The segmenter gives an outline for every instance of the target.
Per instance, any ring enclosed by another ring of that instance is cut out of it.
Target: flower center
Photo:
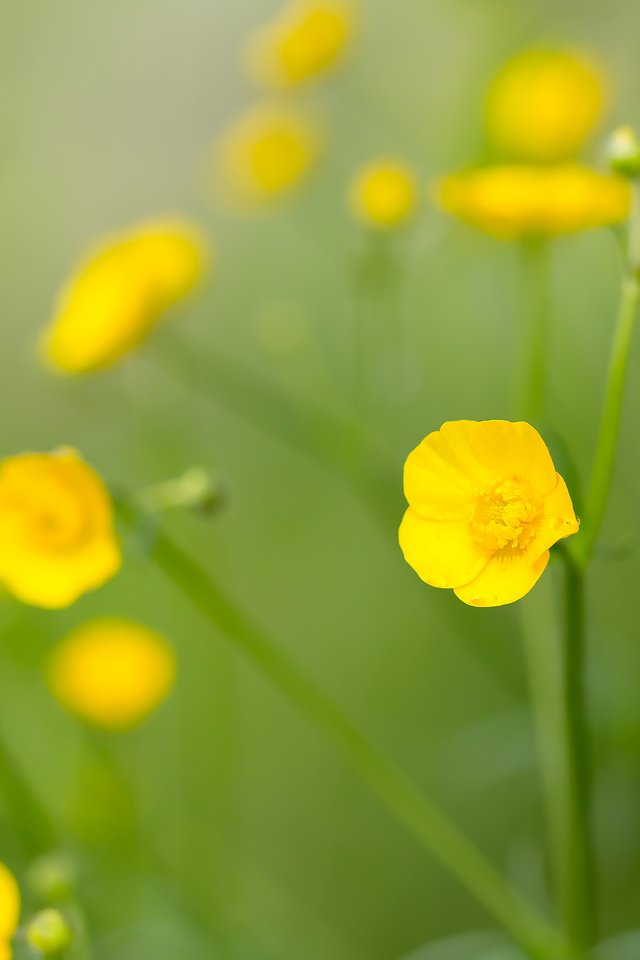
[[[482,547],[493,552],[501,550],[524,550],[536,535],[542,515],[542,505],[531,493],[526,485],[514,479],[497,481],[482,488],[477,492],[472,508],[470,523],[473,538]]]

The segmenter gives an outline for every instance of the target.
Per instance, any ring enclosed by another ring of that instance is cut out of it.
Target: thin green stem
[[[585,567],[592,555],[604,517],[612,478],[630,350],[640,298],[640,285],[634,267],[626,272],[622,285],[619,311],[611,353],[605,398],[593,467],[585,501],[585,514],[581,532],[572,543],[573,556],[580,566]]]
[[[159,532],[151,549],[152,559],[213,625],[243,650],[267,678],[310,720],[314,722],[342,753],[352,767],[396,816],[484,906],[487,910],[524,948],[535,960],[554,960],[563,954],[563,943],[558,933],[538,910],[513,889],[501,874],[437,807],[421,794],[404,773],[377,751],[333,702],[228,599],[218,586],[196,562],[165,534]],[[134,524],[135,518],[124,507],[123,518]]]
[[[565,562],[565,591],[564,634],[565,638],[564,659],[564,690],[566,749],[568,766],[567,817],[567,869],[565,879],[563,903],[568,935],[577,957],[582,958],[595,941],[597,929],[595,863],[590,830],[591,788],[590,751],[584,687],[585,661],[585,605],[584,572],[573,560],[567,552],[563,551]]]
[[[523,315],[526,320],[526,328],[521,339],[522,360],[518,386],[518,406],[522,416],[529,421],[541,420],[545,412],[548,372],[548,361],[550,354],[551,315],[549,287],[550,283],[549,270],[549,241],[543,238],[536,238],[522,242],[522,263],[524,296]]]

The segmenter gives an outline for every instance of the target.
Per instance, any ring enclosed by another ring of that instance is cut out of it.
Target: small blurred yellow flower
[[[344,52],[350,38],[353,26],[353,4],[334,0],[292,0],[273,20],[257,33],[249,47],[247,57],[249,72],[260,82],[271,88],[284,88],[297,86],[322,73],[334,65]]]
[[[448,176],[436,184],[435,195],[438,202],[446,210],[472,225],[499,238],[512,239],[529,236],[549,236],[618,223],[626,219],[629,213],[631,196],[629,184],[621,177],[599,173],[578,165],[546,166],[511,165],[480,168]]]
[[[318,131],[308,118],[291,108],[274,104],[260,104],[253,107],[228,129],[217,145],[214,156],[215,171],[218,188],[223,200],[235,207],[253,209],[289,193],[307,174],[315,161],[319,148]]]
[[[27,453],[0,460],[0,581],[19,599],[26,603],[47,608],[61,608],[70,605],[82,594],[101,585],[118,571],[121,563],[120,549],[115,535],[112,503],[103,482],[91,467],[73,449],[62,449],[53,453]]]
[[[487,126],[496,146],[508,157],[541,162],[557,162],[575,157],[601,118],[606,102],[605,80],[601,70],[580,53],[560,50],[533,49],[519,53],[502,68],[491,87],[487,104]]]
[[[371,162],[361,169],[353,181],[350,192],[351,205],[355,215],[365,223],[376,228],[390,229],[401,226],[411,217],[415,210],[417,193],[415,179],[411,171],[403,164],[391,159],[379,159]]]
[[[10,960],[12,955],[11,942],[18,925],[20,909],[20,897],[18,885],[12,874],[4,864],[0,863],[0,960]]]
[[[110,365],[135,348],[150,332],[163,312],[190,292],[202,275],[206,258],[206,242],[194,226],[178,221],[158,221],[140,224],[123,233],[105,238],[80,266],[64,287],[59,297],[52,321],[43,334],[41,345],[45,359],[59,371],[72,374],[90,372]]]
[[[53,655],[49,669],[49,684],[54,695],[63,706],[97,727],[118,731],[128,729],[138,724],[166,698],[173,685],[175,677],[175,659],[172,650],[162,637],[146,627],[131,621],[115,618],[104,618],[85,623],[70,634]]]
[[[530,591],[546,567],[550,547],[560,539],[576,533],[579,525],[565,482],[556,472],[549,451],[537,431],[526,422],[492,421],[451,421],[426,437],[405,462],[404,487],[409,506],[400,525],[399,540],[406,560],[426,583],[436,587],[451,588],[462,601],[473,606],[495,606],[514,602]]]

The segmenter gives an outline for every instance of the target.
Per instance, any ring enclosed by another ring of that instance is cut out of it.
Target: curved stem
[[[619,312],[612,348],[605,399],[593,467],[585,502],[585,516],[581,533],[575,539],[572,549],[575,560],[584,568],[592,555],[605,513],[613,470],[630,349],[640,296],[640,286],[635,270],[629,269],[623,279]]]
[[[405,775],[367,740],[330,698],[326,695],[235,606],[200,566],[165,534],[159,532],[151,549],[151,558],[213,625],[244,651],[261,671],[308,719],[315,723],[342,753],[352,767],[396,816],[484,906],[491,915],[537,960],[553,960],[562,955],[563,945],[558,933],[539,911],[513,889],[500,873],[439,809],[423,796]],[[135,517],[123,506],[123,518],[135,523]]]

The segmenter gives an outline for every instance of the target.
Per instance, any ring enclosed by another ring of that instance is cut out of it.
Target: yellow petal
[[[425,519],[410,508],[405,513],[399,531],[399,542],[406,560],[424,582],[436,587],[450,588],[467,582],[478,575],[488,561],[489,555],[472,540],[467,522],[459,521]]]
[[[0,863],[0,957],[2,957],[2,948],[9,949],[8,942],[13,935],[18,924],[20,908],[20,896],[17,882],[7,867]]]
[[[559,540],[577,533],[579,528],[579,522],[576,517],[571,498],[564,479],[557,473],[557,483],[553,491],[544,498],[544,513],[541,526],[534,539],[528,549],[529,556],[536,556],[549,548]]]
[[[460,421],[453,423],[445,424],[441,430],[430,433],[408,456],[404,470],[404,494],[411,507],[422,516],[440,520],[461,519],[466,515],[466,506],[475,489],[489,481],[490,475],[473,455],[467,441],[466,430],[470,421]]]
[[[494,478],[526,480],[528,484],[538,495],[544,496],[555,488],[557,475],[548,448],[536,430],[527,422],[514,422],[499,420],[480,421],[467,421],[468,444],[472,453],[487,470],[492,472]],[[442,430],[451,428],[454,424],[445,424]]]
[[[479,607],[499,606],[517,601],[527,594],[535,584],[546,567],[549,557],[547,550],[533,562],[527,554],[501,551],[494,556],[476,578],[463,586],[454,589],[455,594],[468,605]]]

